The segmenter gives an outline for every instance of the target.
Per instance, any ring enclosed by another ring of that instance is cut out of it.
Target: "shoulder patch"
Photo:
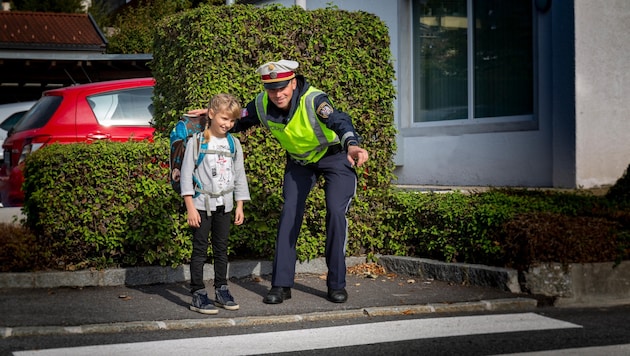
[[[247,117],[248,115],[249,114],[247,109],[245,108],[243,108],[241,112],[241,118]]]
[[[326,119],[330,116],[329,115],[333,113],[333,109],[331,105],[326,102],[322,102],[318,107],[316,111],[317,114],[321,117],[325,119]]]

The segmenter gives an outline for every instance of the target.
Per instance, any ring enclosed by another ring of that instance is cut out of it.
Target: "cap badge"
[[[269,76],[270,76],[271,79],[276,79],[277,77],[277,75],[278,73],[274,71],[275,72],[270,72]]]
[[[271,71],[275,69],[275,65],[273,64],[269,64],[268,66],[268,70]]]

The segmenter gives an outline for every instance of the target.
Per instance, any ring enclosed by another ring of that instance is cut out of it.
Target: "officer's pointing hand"
[[[358,167],[362,166],[368,159],[369,157],[368,152],[364,149],[363,149],[358,146],[348,146],[347,151],[348,152],[347,157],[349,161],[354,168],[355,165]]]

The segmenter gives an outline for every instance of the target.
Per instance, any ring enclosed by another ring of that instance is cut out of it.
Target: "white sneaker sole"
[[[190,310],[204,314],[209,315],[211,315],[218,314],[218,309],[203,309],[195,307],[191,305],[189,306]]]
[[[220,303],[216,302],[214,302],[214,305],[218,307],[233,311],[234,310],[238,310],[240,306],[239,305],[231,306],[224,305]]]

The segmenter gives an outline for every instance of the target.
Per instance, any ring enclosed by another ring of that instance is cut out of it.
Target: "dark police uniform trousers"
[[[347,224],[346,215],[352,199],[356,193],[357,175],[347,158],[347,154],[339,145],[329,148],[327,154],[315,163],[303,165],[289,158],[285,170],[283,188],[284,203],[279,223],[273,267],[272,286],[279,287],[293,287],[296,261],[296,244],[303,218],[307,196],[316,183],[318,177],[323,175],[325,182],[324,188],[326,203],[326,233],[325,258],[328,269],[327,286],[333,289],[346,288],[346,272],[345,255],[347,239]]]

